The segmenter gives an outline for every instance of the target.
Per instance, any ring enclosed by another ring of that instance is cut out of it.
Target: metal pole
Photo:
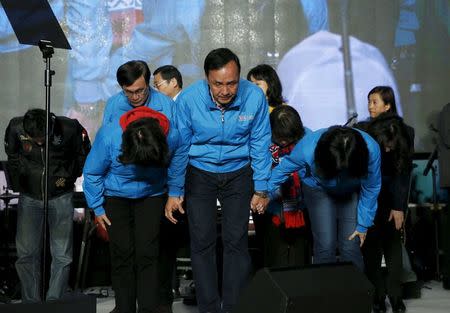
[[[347,22],[348,16],[348,0],[341,0],[341,11],[342,33],[342,47],[344,63],[344,72],[345,86],[346,98],[347,114],[347,118],[351,119],[350,118],[355,115],[356,111],[354,96],[354,90],[352,69],[351,60],[351,55],[349,39],[348,26]]]

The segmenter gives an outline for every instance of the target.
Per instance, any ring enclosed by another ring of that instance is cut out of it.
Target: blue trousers
[[[191,243],[191,258],[196,290],[199,313],[212,312],[231,312],[233,306],[237,301],[241,291],[248,281],[251,267],[251,262],[248,250],[248,225],[251,199],[253,194],[252,169],[248,166],[233,172],[225,173],[214,173],[203,171],[189,165],[186,177],[186,201]],[[216,258],[217,223],[217,198],[221,202],[222,210],[223,271],[222,288],[222,299],[220,299],[218,288],[218,278]]]
[[[306,206],[308,208],[313,236],[313,263],[333,263],[337,261],[336,252],[337,248],[339,251],[340,261],[349,261],[353,263],[362,271],[364,270],[364,265],[358,237],[350,241],[348,237],[355,231],[357,223],[357,211],[358,195],[357,191],[350,191],[344,194],[333,194],[321,188],[313,188],[303,184],[303,189]]]
[[[25,195],[21,195],[19,199],[18,209],[16,243],[18,258],[15,265],[22,287],[22,302],[27,303],[40,302],[41,284],[41,260],[43,233],[44,232],[43,225],[44,218],[43,201],[34,199]],[[72,199],[73,193],[70,192],[58,197],[49,200],[48,207],[48,220],[50,247],[52,257],[49,287],[45,300],[55,300],[60,298],[67,289],[70,267],[72,260],[73,234],[73,208]]]

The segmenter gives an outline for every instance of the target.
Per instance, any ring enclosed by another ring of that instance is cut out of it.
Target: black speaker
[[[373,287],[364,274],[351,264],[341,263],[339,264],[328,264],[316,265],[300,268],[264,268],[258,272],[241,295],[232,313],[290,313],[294,312],[309,313],[325,313],[334,312],[357,313],[371,313],[373,292]]]
[[[29,312],[38,313],[62,313],[60,312],[69,313],[96,313],[96,297],[86,295],[82,294],[74,293],[66,295],[63,299],[56,301],[42,303],[30,304],[6,304],[0,306],[0,311],[3,313],[31,313]]]

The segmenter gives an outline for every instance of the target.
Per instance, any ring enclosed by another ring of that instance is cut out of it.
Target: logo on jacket
[[[22,144],[24,152],[29,153],[32,151],[32,146],[31,142],[27,141],[24,141],[26,142],[22,142],[24,143]]]
[[[55,145],[56,147],[56,145],[60,145],[62,141],[62,136],[60,135],[54,135],[53,138],[52,142],[54,146]]]
[[[239,115],[238,120],[240,122],[250,121],[254,119],[254,115]]]
[[[61,188],[65,186],[65,178],[59,178],[55,183],[56,187],[57,187]]]

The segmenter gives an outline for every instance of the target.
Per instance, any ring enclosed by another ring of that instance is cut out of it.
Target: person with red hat
[[[122,313],[136,312],[136,300],[140,312],[152,312],[158,305],[158,267],[159,233],[160,223],[167,197],[178,197],[183,194],[184,181],[180,179],[180,164],[186,153],[187,146],[182,144],[180,136],[176,128],[172,127],[167,117],[163,114],[142,105],[122,115],[119,123],[104,124],[100,129],[83,169],[84,181],[83,186],[88,206],[94,210],[99,226],[107,230],[110,240],[110,247],[112,271],[112,282],[118,311]]]

